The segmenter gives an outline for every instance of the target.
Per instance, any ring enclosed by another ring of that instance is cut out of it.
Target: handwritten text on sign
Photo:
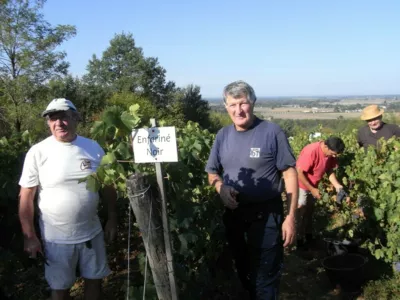
[[[134,130],[132,133],[135,163],[143,163],[166,162],[177,162],[178,160],[175,127],[154,127],[152,128]]]

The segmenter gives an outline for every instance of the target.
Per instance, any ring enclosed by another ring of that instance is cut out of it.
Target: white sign
[[[133,130],[132,133],[135,163],[144,163],[167,162],[177,162],[178,160],[175,127],[152,127],[152,128]]]

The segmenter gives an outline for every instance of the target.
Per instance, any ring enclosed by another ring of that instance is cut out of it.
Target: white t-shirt
[[[104,154],[103,150],[95,141],[79,136],[74,141],[67,143],[57,141],[53,135],[30,148],[26,156],[22,174],[19,182],[20,186],[26,188],[38,186],[39,196],[40,224],[42,237],[45,241],[63,244],[72,244],[84,242],[91,239],[101,232],[102,228],[97,213],[97,208],[99,200],[99,195],[90,191],[86,188],[86,182],[78,183],[78,181],[96,171]]]

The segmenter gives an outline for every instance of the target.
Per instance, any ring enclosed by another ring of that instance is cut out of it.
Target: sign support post
[[[169,276],[170,285],[172,300],[178,300],[177,292],[177,288],[175,280],[172,251],[171,242],[169,231],[169,226],[167,212],[167,205],[165,192],[162,171],[161,162],[156,162],[155,164],[157,181],[159,186],[162,203],[162,219],[163,225],[164,237],[166,252],[167,264]],[[150,121],[152,126],[156,128],[156,121],[153,117]]]

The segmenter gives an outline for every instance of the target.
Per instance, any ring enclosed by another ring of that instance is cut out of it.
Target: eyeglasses
[[[63,121],[67,121],[71,119],[71,116],[65,113],[58,113],[50,115],[49,116],[48,114],[47,119],[52,122],[56,122],[58,120]]]

